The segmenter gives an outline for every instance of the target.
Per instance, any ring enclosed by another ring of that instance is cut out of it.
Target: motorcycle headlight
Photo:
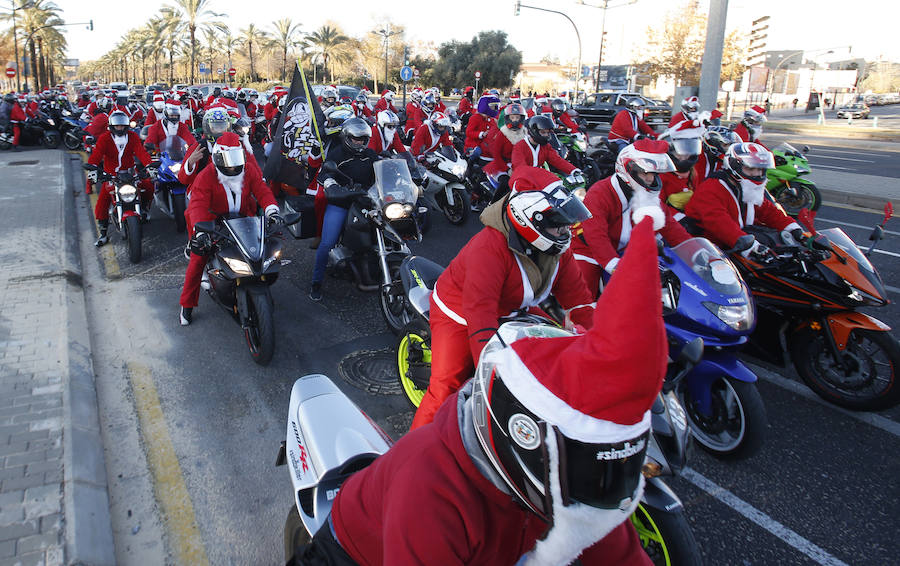
[[[408,215],[408,213],[404,207],[403,204],[395,202],[396,203],[391,203],[385,206],[384,211],[384,216],[390,220],[394,220],[402,218]]]
[[[182,166],[182,163],[174,163],[169,168],[172,172],[177,174],[181,170]]]
[[[234,258],[223,258],[225,262],[232,271],[237,275],[252,275],[252,270],[248,263],[240,259]]]
[[[752,327],[754,319],[754,313],[750,304],[738,305],[722,305],[712,302],[703,302],[703,305],[711,312],[733,329],[737,331],[743,331],[748,330]]]
[[[583,139],[576,139],[574,145],[577,150],[581,152],[585,152],[587,147],[587,142]]]
[[[47,121],[50,126],[55,126],[55,123],[53,119],[52,118],[48,118]]]
[[[263,266],[263,272],[265,272],[273,262],[280,260],[283,251],[280,247],[274,251],[273,255],[264,261]]]
[[[137,124],[135,121],[131,121],[130,124],[130,128],[132,129],[136,128]]]
[[[459,161],[452,166],[451,171],[455,176],[460,177],[464,176],[467,168],[465,162]]]
[[[134,186],[129,184],[125,184],[118,188],[119,197],[122,202],[129,203],[134,202],[137,196],[137,190]]]
[[[796,166],[795,169],[798,175],[799,174],[808,173],[811,171],[809,167],[800,166]]]

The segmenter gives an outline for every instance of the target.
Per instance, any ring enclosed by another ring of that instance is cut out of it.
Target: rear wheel
[[[663,512],[641,503],[630,519],[638,535],[643,548],[655,566],[701,566],[702,560],[698,546],[683,512]]]
[[[466,222],[471,206],[471,200],[467,191],[462,188],[453,188],[452,193],[454,203],[450,205],[445,196],[439,200],[440,207],[449,222],[454,225],[460,225]]]
[[[142,228],[140,216],[136,215],[125,217],[124,221],[125,235],[128,245],[129,259],[132,263],[136,263],[140,262],[142,255]]]
[[[821,204],[821,195],[817,187],[811,183],[793,183],[790,188],[784,187],[776,196],[776,200],[784,209],[788,215],[796,217],[803,208],[807,208],[811,211],[817,211]]]
[[[180,233],[184,232],[186,228],[185,211],[186,210],[185,195],[183,194],[172,194],[173,206],[173,213],[177,232]]]
[[[8,141],[4,139],[0,138],[0,150],[9,150],[12,146],[12,144]]]
[[[826,338],[823,333],[807,329],[795,333],[791,340],[791,354],[794,365],[804,382],[821,397],[837,405],[854,410],[884,410],[900,403],[900,388],[897,383],[897,370],[900,366],[900,344],[886,331],[855,329],[850,332],[845,349],[841,352],[843,368],[837,364],[825,342]]]
[[[273,357],[275,339],[274,332],[273,305],[267,288],[265,293],[247,292],[247,301],[249,312],[249,319],[244,332],[250,354],[253,361],[260,365],[267,365]]]
[[[431,356],[430,341],[430,332],[428,326],[420,320],[414,320],[403,329],[399,337],[397,349],[398,371],[401,385],[407,398],[414,407],[418,407],[422,400],[427,389],[428,379],[430,375]]]
[[[695,401],[688,393],[687,383],[679,388],[678,394],[686,410],[692,434],[703,448],[718,457],[737,459],[749,457],[757,453],[764,442],[767,428],[767,414],[760,394],[755,384],[722,376],[711,384],[712,405],[710,415],[703,415]]]
[[[299,559],[305,546],[311,542],[311,538],[299,516],[296,506],[291,506],[284,528],[284,540],[285,562],[288,565],[295,565],[299,564]]]
[[[63,139],[63,143],[68,150],[75,151],[81,149],[82,145],[82,141],[80,137],[75,135],[70,132],[65,135]]]

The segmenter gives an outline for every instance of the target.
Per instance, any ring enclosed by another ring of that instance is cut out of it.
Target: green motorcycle
[[[815,212],[821,205],[821,195],[814,183],[804,177],[811,172],[809,163],[804,154],[809,152],[809,147],[804,146],[802,152],[787,143],[783,143],[774,148],[773,153],[776,167],[767,171],[768,182],[766,188],[778,204],[780,204],[788,215],[796,217],[802,209],[806,208]]]

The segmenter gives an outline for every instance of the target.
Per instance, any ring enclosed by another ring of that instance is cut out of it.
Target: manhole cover
[[[24,160],[20,161],[13,161],[8,164],[10,166],[33,165],[37,164],[40,162],[37,160]]]
[[[402,388],[399,381],[395,351],[388,349],[381,350],[365,350],[354,352],[344,357],[339,364],[339,372],[345,380],[354,386],[372,394],[396,395],[402,393]]]

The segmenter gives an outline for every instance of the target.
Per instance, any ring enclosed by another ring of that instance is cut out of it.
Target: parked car
[[[109,86],[110,90],[121,91],[127,91],[128,87],[126,83],[122,82],[112,82]]]
[[[348,97],[352,100],[356,100],[355,99],[360,90],[359,88],[345,85],[338,85],[337,87],[339,100],[344,97]],[[325,85],[312,85],[313,92],[316,97],[320,96],[321,92],[325,87]]]
[[[602,92],[588,95],[585,100],[584,104],[576,105],[574,108],[581,117],[585,119],[590,127],[594,127],[600,124],[610,124],[618,112],[626,107],[627,102],[633,98],[641,98],[645,103],[644,121],[653,128],[666,128],[671,117],[671,107],[667,104],[660,104],[637,93],[621,92]]]
[[[861,103],[853,103],[839,107],[837,111],[837,118],[843,118],[864,119],[868,118],[870,111],[869,107]]]

